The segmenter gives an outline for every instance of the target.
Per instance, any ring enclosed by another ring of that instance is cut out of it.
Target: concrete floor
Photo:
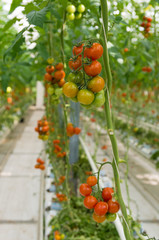
[[[129,162],[129,172],[128,181],[130,197],[130,205],[132,212],[132,216],[136,219],[140,220],[143,228],[148,234],[151,238],[155,237],[159,240],[159,176],[158,172],[155,168],[152,163],[147,160],[137,152],[130,148],[128,156]],[[99,128],[102,133],[100,137],[99,145],[96,157],[97,162],[101,162],[105,157],[110,162],[112,158],[112,151],[110,142],[108,138],[104,133],[107,132]],[[121,164],[120,169],[120,175],[122,180],[121,187],[123,195],[124,200],[127,205],[127,196],[124,179],[125,164]],[[86,135],[85,142],[92,156],[94,153],[95,146],[94,142],[93,137],[96,134],[93,134],[92,137]],[[83,130],[85,125],[89,124],[89,128],[89,132],[94,133],[99,126],[95,124],[91,123],[91,128],[89,123],[87,122],[87,118],[84,118],[81,124],[83,126],[82,128]],[[110,165],[107,165],[102,168],[103,173],[107,175],[111,179],[113,179],[112,169]],[[125,147],[123,143],[118,139],[118,145],[120,158],[124,158],[125,152]],[[107,145],[107,150],[103,150],[100,148],[104,145]]]
[[[34,169],[34,166],[39,153],[43,147],[43,142],[38,139],[34,129],[37,120],[40,119],[43,113],[42,111],[33,111],[29,110],[24,123],[20,123],[3,142],[0,146],[0,215],[0,240],[26,240],[30,239],[33,240],[39,240],[39,218],[40,198],[40,194],[41,182],[40,180],[41,174],[40,170]]]

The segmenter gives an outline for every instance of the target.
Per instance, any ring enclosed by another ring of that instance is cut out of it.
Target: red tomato
[[[83,44],[79,46],[74,46],[73,49],[73,55],[78,55],[82,52],[83,48],[83,45],[85,44]],[[80,56],[81,56],[81,55],[80,54]]]
[[[108,203],[108,212],[111,213],[117,213],[119,211],[120,207],[119,203],[117,201],[113,201],[111,198],[107,203]]]
[[[103,48],[101,44],[97,43],[93,43],[91,47],[89,48],[86,47],[84,51],[84,57],[87,57],[93,60],[99,59],[102,55],[103,53]]]
[[[60,80],[64,78],[65,76],[65,72],[63,70],[59,70],[57,71],[56,71],[54,75],[55,79]]]
[[[84,202],[84,206],[89,209],[93,209],[97,203],[98,202],[96,198],[93,196],[87,196],[86,198],[85,196]]]
[[[145,22],[142,22],[140,25],[140,26],[145,27]]]
[[[46,72],[50,74],[54,71],[54,66],[49,65],[49,66],[46,67]]]
[[[124,52],[128,52],[129,50],[130,49],[126,48],[125,47]]]
[[[101,67],[100,61],[99,63],[96,59],[95,61],[92,61],[92,63],[88,65],[85,65],[84,68],[86,74],[93,77],[99,74],[100,74],[100,73],[102,69],[102,65]]]
[[[151,27],[151,23],[149,21],[146,25],[146,29],[147,28]]]
[[[79,70],[82,68],[80,68],[82,64],[82,61],[81,56],[78,56],[78,57],[74,62],[71,58],[69,61],[69,65],[70,69],[74,70],[79,69]]]
[[[88,196],[92,193],[92,189],[88,184],[84,183],[83,185],[82,183],[79,189],[81,195],[84,196]]]
[[[106,214],[108,210],[108,204],[105,202],[98,202],[95,206],[94,210],[97,215],[102,216]]]
[[[102,196],[103,200],[107,202],[108,201],[111,199],[112,199],[112,195],[114,192],[115,191],[111,188],[107,187],[105,188],[104,188],[102,192]]]
[[[89,186],[93,186],[97,184],[97,178],[94,176],[89,176],[87,179],[87,183]]]
[[[47,72],[44,76],[44,79],[48,81],[51,81],[52,79],[52,75],[48,73]]]
[[[153,21],[151,20],[153,19],[149,17],[148,16],[146,20],[149,22]]]
[[[77,135],[80,134],[81,130],[79,127],[75,127],[74,129],[74,133]]]

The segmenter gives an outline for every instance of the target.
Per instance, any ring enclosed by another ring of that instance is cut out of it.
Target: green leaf
[[[27,14],[34,10],[37,11],[40,9],[31,2],[26,5],[22,5],[26,8],[23,10],[24,15],[25,14]]]
[[[15,17],[14,18],[8,21],[5,25],[3,29],[3,31],[5,31],[9,29],[18,19]]]
[[[7,55],[12,49],[17,43],[18,45],[18,41],[20,41],[22,39],[23,35],[23,34],[27,29],[29,27],[25,27],[22,31],[18,33],[16,37],[9,48],[8,48],[4,54],[3,58],[5,61],[5,58]]]
[[[1,83],[3,91],[6,92],[7,86],[8,88],[8,84],[10,80],[10,79],[8,74],[5,75],[4,73],[1,78]]]
[[[9,13],[12,13],[22,2],[22,0],[12,0],[12,2]]]
[[[27,18],[30,24],[32,24],[36,26],[38,26],[42,28],[43,28],[43,22],[44,24],[46,14],[48,10],[48,7],[44,7],[42,10],[38,11],[31,11],[31,12],[27,14]]]
[[[116,16],[114,20],[114,22],[118,24],[122,21],[122,17],[120,16]]]

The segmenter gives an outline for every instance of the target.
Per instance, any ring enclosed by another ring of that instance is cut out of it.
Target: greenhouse
[[[9,0],[0,0],[0,153],[0,240],[155,240],[159,240],[159,0]]]

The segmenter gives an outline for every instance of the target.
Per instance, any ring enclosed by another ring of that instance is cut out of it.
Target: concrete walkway
[[[41,172],[34,168],[35,163],[39,153],[43,147],[43,142],[38,139],[37,134],[34,130],[37,120],[40,119],[43,113],[42,111],[35,111],[29,110],[29,113],[28,113],[24,123],[20,123],[0,146],[0,240],[40,240],[39,233],[40,215],[40,204]]]

